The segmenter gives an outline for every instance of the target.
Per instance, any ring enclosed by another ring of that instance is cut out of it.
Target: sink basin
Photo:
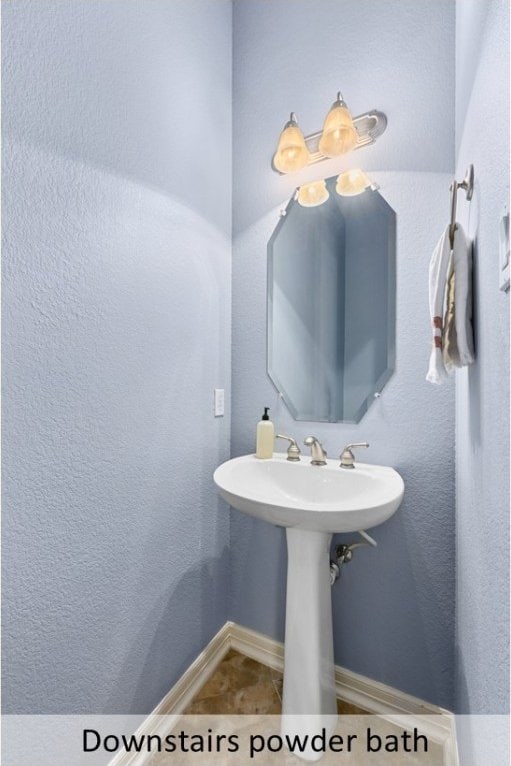
[[[328,460],[326,466],[312,466],[307,458],[296,463],[288,461],[286,454],[275,454],[272,459],[260,460],[251,454],[230,460],[218,467],[214,474],[214,480],[223,498],[234,508],[279,526],[334,533],[351,532],[376,526],[387,520],[398,509],[403,496],[404,484],[400,475],[390,467],[358,463],[354,469],[340,469],[338,460]]]
[[[334,665],[330,571],[330,550],[333,533],[361,531],[383,523],[399,508],[404,492],[404,484],[400,475],[390,467],[356,463],[354,469],[341,469],[338,460],[328,460],[326,466],[312,466],[307,455],[298,462],[289,462],[286,454],[275,454],[272,459],[261,460],[250,454],[227,461],[215,470],[214,479],[221,495],[231,506],[245,513],[286,529],[288,558],[287,569],[283,696],[282,701],[282,734],[292,736],[297,734],[314,736],[324,729],[328,734],[332,732],[337,722],[337,710]],[[318,755],[310,750],[300,756],[308,760],[317,760]]]

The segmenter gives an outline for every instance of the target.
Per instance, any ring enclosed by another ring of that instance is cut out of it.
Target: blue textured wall
[[[474,240],[476,364],[458,374],[456,382],[457,616],[457,673],[456,706],[459,712],[478,714],[503,713],[509,711],[509,295],[498,290],[498,231],[504,204],[509,201],[509,3],[505,0],[481,3],[476,0],[457,0],[456,119],[457,177],[462,178],[470,162],[475,167],[475,191],[470,207],[464,200],[459,203],[460,219]],[[492,127],[487,136],[481,129],[481,119],[488,120]]]
[[[229,456],[229,420],[211,417],[212,387],[223,386],[230,401],[231,106],[234,102],[233,455],[251,451],[262,406],[269,404],[278,426],[300,438],[315,432],[334,456],[349,439],[367,438],[372,444],[366,460],[396,465],[406,481],[406,498],[397,516],[374,532],[380,547],[358,553],[333,593],[336,662],[442,705],[472,712],[502,712],[507,706],[508,598],[508,297],[497,291],[497,234],[501,207],[507,196],[507,5],[505,0],[457,0],[456,115],[454,108],[454,1],[299,0],[254,0],[234,3],[234,58],[231,62],[231,3],[214,0],[114,0],[3,0],[4,105],[4,521],[4,709],[8,712],[148,712],[229,616],[282,639],[286,558],[284,532],[232,511],[230,578],[228,517],[212,485],[213,468]],[[339,87],[355,114],[375,106],[388,114],[389,130],[375,146],[320,167],[323,176],[360,163],[381,185],[383,194],[398,214],[397,371],[382,396],[358,426],[295,423],[280,402],[265,373],[266,243],[295,185],[315,177],[318,167],[289,178],[277,176],[268,168],[275,141],[289,110],[295,109],[305,133],[317,130]],[[435,389],[424,381],[430,344],[426,284],[429,255],[447,218],[449,181],[454,168],[455,126],[458,177],[472,161],[476,169],[476,193],[465,225],[476,238],[476,366],[457,377],[457,617],[455,621],[453,385]],[[481,121],[488,116],[495,134],[492,141],[481,141]],[[457,628],[457,683],[454,689],[454,624]]]
[[[425,382],[430,346],[427,282],[430,255],[447,220],[454,151],[454,2],[412,2],[296,2],[290,14],[288,1],[254,2],[234,6],[234,121],[233,362],[232,455],[254,451],[255,426],[264,405],[269,405],[279,429],[300,439],[313,432],[334,457],[348,441],[366,439],[372,444],[364,460],[396,466],[406,483],[405,502],[396,517],[375,531],[379,549],[359,552],[333,592],[335,662],[430,701],[452,708],[454,686],[454,382],[438,389]],[[397,213],[397,370],[383,395],[357,426],[295,422],[279,402],[266,373],[266,243],[277,222],[279,209],[299,183],[360,163],[381,185],[381,192]],[[232,511],[231,528],[232,591],[231,612],[233,619],[279,638],[283,636],[286,555],[284,532]],[[279,177],[270,170],[271,153],[288,112],[295,110],[306,134],[320,128],[325,113],[340,87],[354,114],[376,107],[388,114],[389,128],[377,144],[338,163],[331,161],[289,177]]]
[[[3,2],[4,252],[3,326],[4,336],[4,568],[3,677],[4,711],[22,713],[149,712],[227,618],[228,516],[212,484],[213,469],[229,455],[229,421],[212,417],[213,386],[229,387],[230,364],[231,112],[231,6],[229,2],[52,1],[15,0]]]

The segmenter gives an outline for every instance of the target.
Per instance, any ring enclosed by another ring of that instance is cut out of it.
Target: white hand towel
[[[474,349],[472,319],[472,243],[466,235],[461,225],[457,224],[454,240],[453,255],[453,263],[455,279],[454,288],[454,301],[455,307],[454,314],[459,361],[455,362],[457,367],[465,366],[474,363]]]
[[[433,335],[433,343],[426,380],[435,384],[441,384],[447,375],[442,356],[442,338],[444,307],[447,274],[450,257],[449,225],[447,226],[434,251],[429,265],[429,304]]]

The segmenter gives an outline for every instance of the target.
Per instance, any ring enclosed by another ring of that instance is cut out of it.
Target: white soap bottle
[[[270,419],[268,414],[269,408],[265,407],[261,421],[258,422],[256,432],[256,457],[262,459],[268,459],[273,457],[274,435],[274,424]]]

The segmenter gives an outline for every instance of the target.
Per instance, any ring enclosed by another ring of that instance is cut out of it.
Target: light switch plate
[[[509,232],[510,216],[508,206],[505,205],[499,226],[499,289],[502,291],[508,291],[510,286],[510,241]]]

